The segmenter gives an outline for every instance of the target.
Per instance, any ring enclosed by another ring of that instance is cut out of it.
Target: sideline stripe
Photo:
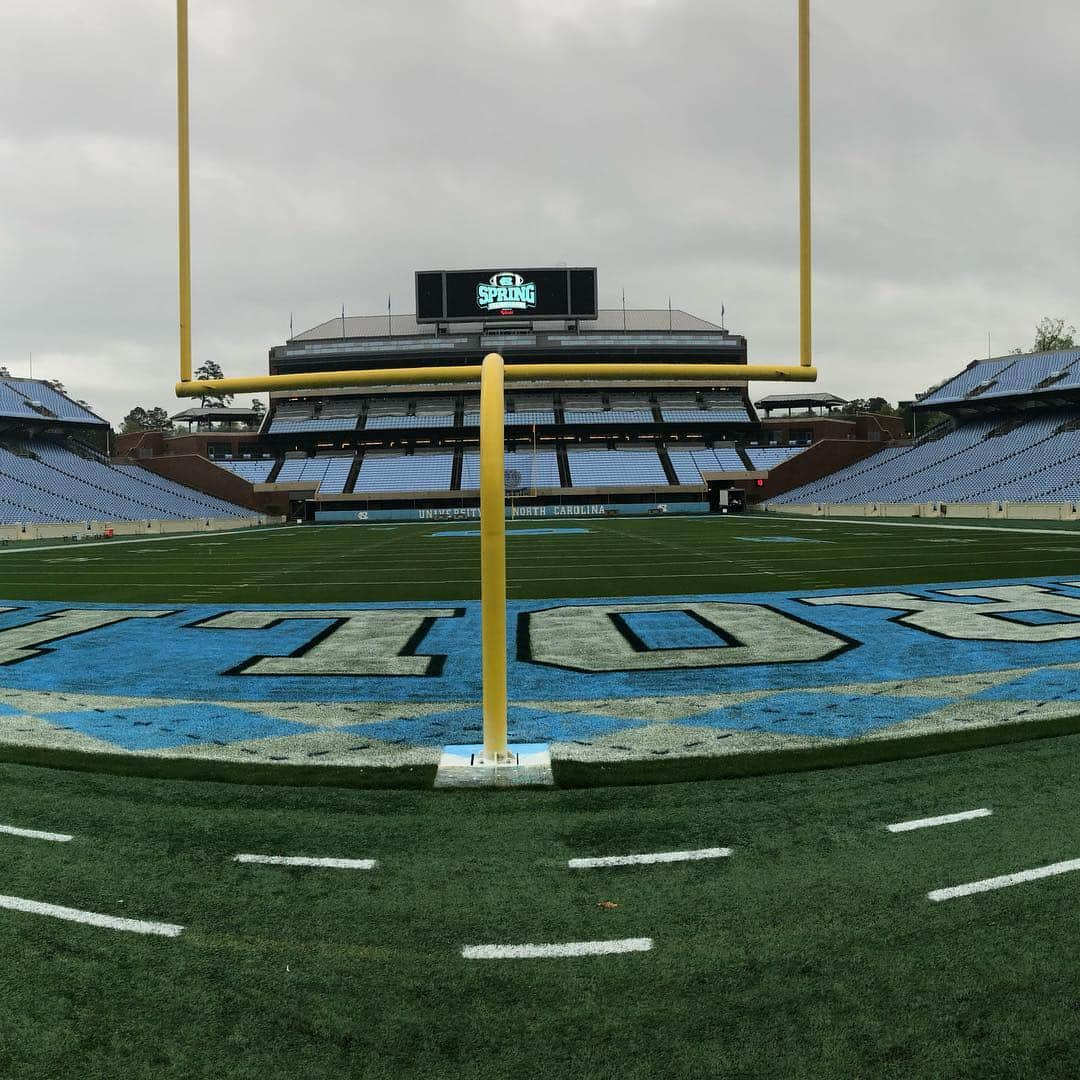
[[[573,858],[568,861],[569,868],[591,868],[677,862],[720,858],[729,856],[733,853],[731,848],[716,847],[703,849],[630,855],[586,858]]]
[[[992,812],[989,808],[979,808],[979,809],[919,819],[915,819],[891,824],[887,826],[888,831],[896,833],[991,816]]]
[[[289,856],[275,856],[252,854],[238,854],[234,856],[234,861],[241,863],[269,865],[324,867],[343,869],[372,870],[378,865],[375,859],[354,859]]]
[[[182,533],[147,536],[131,536],[125,539],[70,541],[57,544],[38,544],[32,541],[22,548],[16,546],[0,549],[0,555],[11,554],[28,554],[41,551],[66,550],[71,551],[100,546],[112,547],[130,544],[175,541],[186,541],[194,538],[221,535],[233,537],[239,535],[259,534],[265,536],[268,532],[284,528],[276,525],[264,525],[222,530],[204,530]]]
[[[934,890],[927,894],[928,900],[939,901],[989,891],[1065,873],[1080,869],[1080,859],[1073,859],[1037,868],[951,887]]]
[[[179,925],[116,917],[45,903],[9,896],[0,896],[0,908],[48,916],[70,921],[111,929],[136,933],[175,937],[179,936],[185,927]]]
[[[648,951],[652,949],[653,938],[634,938],[603,941],[575,942],[560,944],[489,945],[463,946],[462,957],[466,959],[519,959],[577,957]]]
[[[12,826],[0,825],[0,833],[20,837],[58,842],[68,842],[74,840],[72,835],[27,829]]]
[[[865,525],[869,527],[902,527],[965,531],[989,531],[1001,533],[1017,533],[1067,536],[1075,536],[1075,531],[1065,528],[1059,529],[1001,526],[961,525],[949,523],[942,519],[940,524],[929,522],[922,523],[912,522],[885,521],[873,518],[803,515],[784,514],[769,512],[771,517],[783,520],[824,522],[850,525],[854,524]]]

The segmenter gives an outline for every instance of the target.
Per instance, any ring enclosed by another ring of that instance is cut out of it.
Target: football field
[[[1072,523],[851,521],[751,515],[636,519],[545,519],[507,522],[508,593],[511,598],[531,599],[725,593],[1076,574],[1080,569],[1080,534]],[[131,539],[0,549],[0,598],[145,603],[178,603],[212,599],[227,603],[318,603],[415,600],[467,600],[479,597],[479,527],[475,521],[414,524],[302,526],[138,541]]]
[[[589,1078],[1073,1077],[1080,1026],[1080,955],[1072,925],[1080,910],[1080,735],[1024,740],[1004,745],[865,765],[686,783],[511,791],[364,790],[179,780],[0,764],[0,938],[6,958],[0,1021],[0,1076],[57,1080],[338,1077]],[[533,655],[513,661],[510,693],[593,698],[519,710],[518,725],[564,723],[566,746],[608,740],[642,754],[666,754],[630,725],[668,713],[659,696],[673,680],[695,740],[804,738],[836,738],[876,714],[884,731],[917,725],[931,708],[961,729],[993,714],[1019,732],[1039,710],[1066,720],[1075,709],[1080,538],[1073,524],[821,520],[749,514],[740,517],[510,521],[507,541],[510,600],[531,618]],[[0,549],[0,632],[22,634],[3,663],[0,721],[7,739],[29,730],[167,756],[214,751],[198,717],[225,693],[201,688],[217,679],[245,708],[224,709],[254,767],[260,743],[308,745],[278,684],[319,685],[304,724],[334,728],[365,692],[381,709],[385,678],[301,673],[251,678],[245,663],[305,661],[304,642],[328,638],[294,610],[292,628],[212,629],[254,605],[321,605],[426,605],[430,652],[447,651],[446,668],[426,691],[405,677],[417,716],[351,727],[341,746],[407,733],[430,756],[453,721],[423,719],[444,698],[467,703],[474,694],[474,602],[479,593],[477,523],[458,521],[415,525],[307,526],[157,539],[69,542]],[[657,657],[704,646],[675,615],[726,597],[829,641],[821,668],[844,664],[842,693],[830,668],[812,684],[788,662],[736,669],[745,694],[707,692],[711,669],[603,674],[545,663],[541,615],[562,600],[596,599],[595,608],[645,597],[682,598],[674,615],[658,602],[635,623]],[[32,640],[27,631],[97,606],[156,605],[145,617]],[[1003,642],[965,641],[919,628],[924,612],[1004,612],[974,621],[1012,634]],[[1020,600],[962,596],[963,582],[1001,582]],[[622,715],[605,698],[637,686]]]

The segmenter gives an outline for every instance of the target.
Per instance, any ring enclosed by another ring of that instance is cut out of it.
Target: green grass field
[[[1080,916],[1080,876],[1074,874],[937,904],[926,899],[928,890],[1080,856],[1079,736],[894,764],[739,781],[578,792],[457,794],[271,789],[114,778],[0,766],[2,821],[75,833],[69,845],[0,836],[3,892],[112,914],[177,922],[187,929],[176,939],[141,937],[12,912],[0,912],[4,966],[0,1074],[54,1080],[306,1077],[623,1078],[688,1077],[1073,1077],[1080,1016],[1075,920]],[[652,937],[651,952],[592,958],[486,961],[462,959],[462,945],[620,939]],[[568,857],[715,846],[733,847],[732,857],[712,862],[569,871]],[[231,862],[238,851],[376,858],[374,872],[246,867]],[[884,831],[886,822],[978,807],[992,808],[990,818],[899,835]]]
[[[508,589],[511,598],[659,595],[740,592],[1071,574],[1080,571],[1080,535],[1072,524],[967,524],[819,520],[750,514],[728,517],[513,522],[507,531]],[[441,532],[476,532],[476,523],[295,527],[137,542],[124,540],[0,551],[0,598],[168,603],[201,601],[326,603],[378,600],[466,600],[479,596],[479,539],[475,536],[434,536]],[[513,536],[514,531],[546,526],[585,529],[586,533]],[[796,538],[813,543],[789,543],[777,537]]]
[[[0,835],[0,894],[126,917],[183,924],[179,938],[146,937],[1,909],[0,1076],[39,1080],[343,1078],[814,1078],[1073,1077],[1080,1026],[1080,975],[1072,919],[1080,915],[1080,872],[936,904],[927,891],[1080,857],[1080,735],[938,756],[817,772],[647,787],[531,792],[354,791],[157,780],[0,765],[0,825],[74,833],[71,844]],[[510,596],[520,598],[717,593],[1080,574],[1080,539],[1074,526],[847,522],[748,516],[732,518],[554,522],[587,534],[509,537]],[[0,598],[130,602],[307,602],[476,598],[479,540],[433,533],[476,528],[473,523],[385,527],[305,527],[138,542],[85,543],[0,550]],[[652,950],[615,956],[489,961],[463,959],[462,946],[606,940],[651,937]],[[730,859],[612,869],[568,870],[567,858],[730,846]],[[237,852],[378,859],[373,871],[238,866]],[[993,816],[894,836],[888,822],[985,807]]]

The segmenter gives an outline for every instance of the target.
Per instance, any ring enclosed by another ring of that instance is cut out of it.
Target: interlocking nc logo
[[[487,311],[505,312],[522,311],[536,307],[536,283],[526,283],[522,276],[514,272],[503,271],[492,275],[487,284],[477,284],[477,305]]]

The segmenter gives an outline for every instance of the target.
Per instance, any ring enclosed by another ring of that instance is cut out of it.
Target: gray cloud
[[[753,360],[792,360],[797,347],[794,7],[737,0],[560,0],[542,5],[431,0],[267,4],[249,0],[191,0],[195,357],[213,357],[231,374],[265,370],[267,347],[284,339],[292,311],[299,330],[346,306],[350,313],[381,311],[391,290],[396,310],[411,310],[412,269],[512,261],[597,263],[603,304],[662,306],[668,302],[713,319],[726,303],[729,326],[748,335]],[[839,0],[814,6],[816,345],[823,390],[907,397],[980,354],[1030,342],[1033,322],[1046,313],[1080,320],[1076,195],[1080,185],[1080,147],[1071,136],[1078,82],[1072,52],[1080,31],[1080,8],[1057,0],[1034,0],[1021,9],[956,0],[917,0],[890,7]],[[32,349],[36,374],[57,377],[115,421],[134,403],[171,405],[176,363],[174,21],[170,2],[8,0],[0,60],[0,361],[21,372]]]

